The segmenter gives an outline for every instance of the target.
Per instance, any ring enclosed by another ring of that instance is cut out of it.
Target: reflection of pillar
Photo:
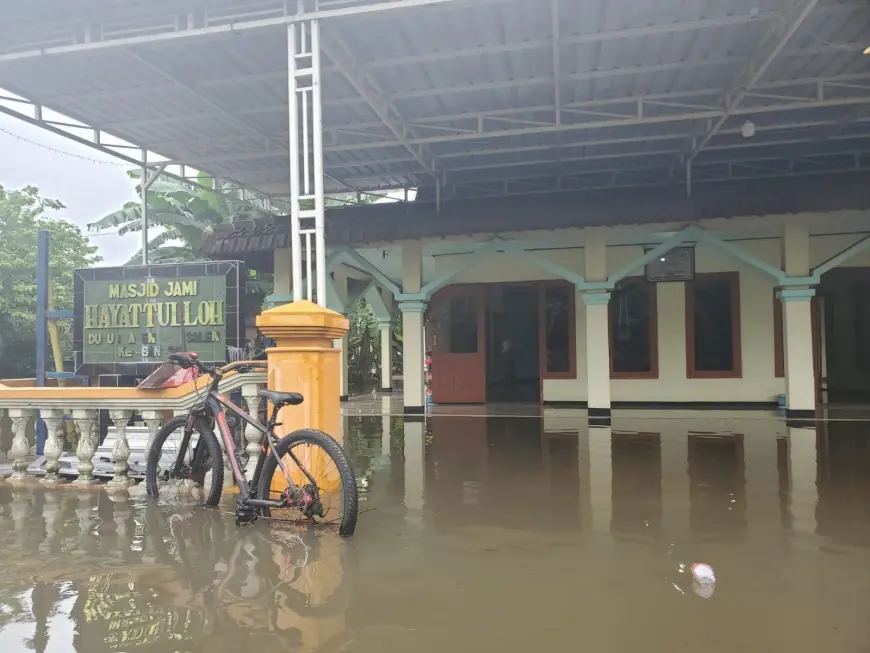
[[[379,321],[381,345],[381,392],[392,393],[392,342],[391,323],[389,320]]]
[[[382,445],[381,450],[382,456],[389,457],[391,449],[390,445],[391,437],[391,414],[390,397],[386,396],[381,398],[382,432]]]
[[[815,513],[818,500],[817,473],[817,434],[815,428],[788,428],[790,485],[792,522],[793,531],[803,533],[815,533],[817,525]]]
[[[660,433],[663,518],[663,530],[665,537],[673,539],[689,532],[690,501],[688,467],[688,435],[682,429],[678,428],[672,431]]]
[[[590,426],[588,430],[589,492],[592,516],[592,532],[596,534],[610,532],[612,517],[612,450],[611,439],[612,433],[610,427]]]
[[[405,418],[404,429],[404,486],[405,490],[404,501],[406,512],[406,522],[413,527],[422,527],[423,516],[425,481],[425,423],[421,418]]]
[[[771,428],[744,436],[741,444],[743,448],[744,492],[746,524],[748,533],[752,535],[758,534],[761,538],[768,539],[781,530],[781,511],[779,497],[779,465],[777,455],[776,429]]]

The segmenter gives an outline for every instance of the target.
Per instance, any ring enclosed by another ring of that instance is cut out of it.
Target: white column
[[[813,351],[811,299],[815,291],[811,288],[797,289],[784,288],[776,294],[783,303],[783,331],[786,384],[787,418],[811,418],[815,417],[816,401],[816,382]]]
[[[783,303],[783,337],[786,384],[787,416],[794,418],[811,418],[815,416],[816,400],[816,383],[813,359],[814,355],[812,328],[811,300],[814,294],[814,288],[787,286],[780,290],[777,295]],[[783,268],[788,278],[808,277],[810,271],[809,233],[808,224],[802,220],[796,219],[788,222],[783,229]]]
[[[423,332],[426,303],[422,301],[402,301],[399,306],[403,317],[403,400],[406,413],[424,413],[426,404],[424,377],[425,344]],[[422,286],[422,243],[414,240],[402,244],[402,289],[405,294],[420,293]]]
[[[817,470],[817,433],[815,428],[790,428],[788,430],[790,488],[792,523],[792,528],[795,533],[814,535],[817,527],[816,514],[816,507],[818,503]]]
[[[273,292],[264,300],[271,306],[276,306],[285,304],[293,301],[292,270],[292,250],[289,248],[274,249],[273,256]]]
[[[582,295],[585,304],[586,338],[586,369],[588,414],[589,420],[609,421],[611,414],[610,378],[609,309],[610,292],[587,292]],[[607,280],[607,263],[606,240],[604,232],[598,229],[591,229],[584,232],[584,274],[587,282],[600,282]]]
[[[296,299],[302,299],[302,261],[307,260],[308,288],[313,289],[317,303],[326,307],[326,251],[324,227],[323,150],[321,89],[321,66],[319,21],[313,20],[292,23],[287,26],[288,66],[290,195],[291,199],[291,245],[292,283]],[[306,252],[303,258],[303,238]],[[311,299],[310,291],[304,297]],[[311,199],[315,207],[310,208]],[[312,257],[314,262],[312,279]]]
[[[381,344],[381,392],[392,392],[392,333],[390,321],[379,321]]]
[[[423,517],[425,482],[425,422],[420,418],[406,419],[404,425],[404,502],[406,510],[406,522],[411,526],[417,528],[422,527]]]
[[[610,535],[612,516],[612,447],[611,442],[612,432],[610,426],[588,426],[589,491],[590,496],[592,531],[594,535],[605,534]]]
[[[347,331],[342,338],[334,341],[335,346],[340,350],[340,401],[347,401],[349,394],[349,368],[348,357],[349,331]]]

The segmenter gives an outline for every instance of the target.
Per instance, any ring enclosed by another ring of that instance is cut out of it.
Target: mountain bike
[[[145,481],[148,495],[154,497],[184,494],[199,496],[208,507],[218,505],[223,491],[224,469],[221,447],[214,432],[217,426],[238,491],[235,514],[237,525],[254,522],[259,517],[294,521],[307,520],[317,523],[337,524],[340,536],[352,536],[357,522],[358,499],[355,475],[341,445],[326,433],[312,429],[299,429],[279,439],[274,433],[280,408],[302,404],[304,397],[298,393],[261,390],[259,396],[273,406],[265,426],[217,391],[220,382],[229,372],[246,373],[266,367],[266,361],[240,361],[218,368],[205,366],[195,353],[170,355],[169,362],[186,369],[193,368],[211,377],[210,383],[187,415],[180,415],[166,423],[156,434],[148,454]],[[227,412],[255,428],[264,436],[251,480],[246,477],[227,417]],[[175,447],[175,435],[180,436]]]

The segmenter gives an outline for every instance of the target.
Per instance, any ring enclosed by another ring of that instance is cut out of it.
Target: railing
[[[156,390],[104,387],[33,387],[20,380],[8,385],[0,381],[0,418],[7,416],[11,422],[11,446],[6,459],[11,462],[11,474],[6,481],[16,484],[40,482],[45,485],[58,485],[73,477],[75,485],[88,487],[100,482],[98,476],[108,478],[107,489],[125,489],[135,484],[144,466],[131,475],[131,450],[129,434],[146,434],[141,449],[145,457],[156,434],[165,420],[188,411],[207,388],[210,378],[205,376],[177,388]],[[259,392],[266,384],[266,372],[251,372],[244,374],[229,374],[221,381],[220,390],[226,394],[240,391],[249,412],[256,415],[261,403]],[[35,422],[37,414],[47,426],[44,446],[44,466],[34,466]],[[259,454],[261,433],[249,425],[244,431],[249,466],[254,465]],[[114,426],[100,447],[99,411],[106,411]],[[229,469],[227,454],[224,450],[224,466]],[[104,468],[106,454],[112,467]],[[228,483],[232,483],[232,475],[225,474]]]

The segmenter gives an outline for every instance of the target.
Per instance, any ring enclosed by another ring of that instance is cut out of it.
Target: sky
[[[130,166],[98,151],[4,115],[0,114],[0,184],[10,190],[29,185],[37,186],[44,197],[60,200],[67,208],[55,215],[78,225],[98,249],[104,261],[99,265],[123,265],[138,251],[140,235],[130,234],[122,237],[112,233],[98,234],[87,234],[86,225],[122,207],[124,203],[136,199],[134,183],[125,175]]]

